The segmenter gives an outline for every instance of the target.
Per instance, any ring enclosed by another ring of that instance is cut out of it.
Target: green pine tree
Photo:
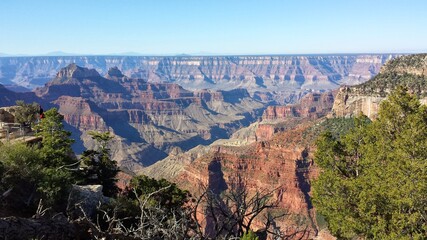
[[[104,195],[110,197],[114,196],[118,193],[118,189],[116,185],[117,180],[116,176],[119,171],[117,164],[118,163],[111,158],[110,150],[108,146],[110,142],[113,138],[109,132],[89,132],[92,138],[97,143],[98,147],[96,150],[92,149],[84,151],[81,158],[82,162],[83,174],[83,184],[99,184],[103,186],[103,191]]]
[[[244,234],[241,238],[241,240],[257,240],[260,238],[252,231],[248,231],[250,232],[244,233]]]
[[[24,126],[29,126],[37,120],[37,114],[39,113],[40,105],[35,102],[34,102],[30,104],[25,102],[21,100],[17,100],[16,103],[17,107],[15,113],[15,119],[17,123],[19,123]]]
[[[78,163],[71,148],[74,140],[70,138],[71,134],[70,132],[64,130],[63,122],[63,117],[55,107],[45,112],[45,116],[35,128],[36,130],[36,135],[42,137],[41,147],[38,151],[41,157],[41,165],[43,166],[40,170],[43,178],[40,182],[39,189],[45,196],[45,201],[49,204],[56,205],[60,205],[61,209],[66,203],[66,199],[68,195],[68,191],[72,184],[76,183],[78,179],[77,168],[78,170]]]
[[[42,146],[40,152],[44,158],[44,162],[45,166],[50,167],[63,167],[61,166],[72,164],[76,162],[71,146],[74,142],[74,140],[70,138],[71,132],[64,130],[63,122],[63,117],[55,107],[45,112],[45,116],[35,128],[37,136],[42,136]]]
[[[313,200],[318,212],[324,216],[329,225],[329,229],[337,236],[344,239],[350,239],[358,236],[370,239],[424,239],[427,234],[427,131],[427,108],[419,103],[416,97],[407,93],[406,89],[399,87],[381,105],[378,118],[370,124],[359,117],[356,127],[339,140],[329,133],[325,133],[318,139],[315,160],[322,172],[313,185]]]

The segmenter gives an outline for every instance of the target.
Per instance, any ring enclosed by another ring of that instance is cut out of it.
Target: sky
[[[427,0],[421,0],[67,0],[0,0],[0,53],[6,54],[41,55],[58,51],[81,55],[89,54],[101,55],[138,53],[144,55],[172,55],[181,54],[204,55],[287,54],[375,53],[410,53],[427,52]]]

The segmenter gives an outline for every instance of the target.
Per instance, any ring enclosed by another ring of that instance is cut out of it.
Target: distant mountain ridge
[[[32,92],[24,92],[26,93],[21,92],[17,92],[9,90],[8,88],[1,84],[0,85],[0,107],[10,106],[15,105],[16,101],[19,100],[23,100],[30,103],[33,102],[37,102],[41,104],[45,103]]]
[[[236,88],[246,88],[253,97],[267,101],[275,101],[279,103],[293,102],[301,97],[306,91],[335,89],[341,84],[355,85],[366,81],[378,73],[381,67],[385,62],[398,56],[394,54],[366,54],[362,55],[352,54],[347,55],[339,54],[335,55],[299,55],[241,56],[155,56],[151,57],[143,56],[73,56],[5,57],[0,58],[0,84],[17,85],[29,88],[33,88],[42,86],[56,75],[59,70],[69,64],[74,63],[80,66],[94,69],[102,75],[107,74],[108,68],[117,67],[127,76],[135,78],[142,78],[150,82],[172,82],[190,90],[213,89],[228,90]]]

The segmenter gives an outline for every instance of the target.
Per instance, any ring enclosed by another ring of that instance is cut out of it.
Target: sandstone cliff
[[[275,101],[279,103],[293,102],[299,98],[300,94],[308,89],[335,89],[341,84],[357,84],[365,81],[377,74],[381,66],[388,60],[396,57],[396,55],[382,54],[372,54],[370,55],[332,55],[274,56],[186,56],[164,57],[89,56],[67,57],[0,57],[0,83],[18,85],[30,88],[41,86],[53,78],[60,69],[72,63],[94,69],[103,75],[108,74],[108,70],[113,67],[121,70],[125,75],[135,78],[142,78],[150,82],[174,82],[189,90],[216,89],[228,90],[236,88],[246,88],[252,96],[264,101]],[[96,77],[97,73],[93,71],[84,77]],[[77,77],[83,77],[79,71],[74,71]],[[63,76],[69,76],[65,71]]]
[[[161,178],[172,179],[183,171],[184,167],[203,155],[216,148],[222,146],[226,146],[243,147],[258,142],[271,140],[277,134],[293,128],[298,125],[309,120],[315,120],[325,116],[329,113],[334,102],[334,96],[336,92],[313,93],[308,94],[302,98],[301,103],[284,106],[268,106],[264,111],[261,119],[247,127],[242,128],[232,134],[230,138],[217,140],[208,146],[199,146],[185,152],[180,151],[176,149],[170,153],[168,157],[147,168],[143,169],[140,173],[157,178]]]
[[[235,131],[243,126],[249,125],[263,110],[264,104],[252,98],[246,89],[235,89],[228,91],[199,90],[194,92],[189,91],[174,83],[153,83],[140,79],[130,78],[121,73],[117,68],[110,69],[104,78],[94,70],[72,64],[60,70],[54,79],[35,91],[40,98],[56,105],[73,132],[74,137],[82,141],[79,150],[83,150],[83,146],[90,147],[94,144],[87,134],[88,130],[111,131],[116,136],[112,145],[113,158],[119,162],[121,166],[136,171],[140,170],[142,166],[147,166],[165,157],[176,147],[185,150],[190,149],[200,144],[206,145],[220,138],[226,138]]]
[[[207,186],[212,190],[219,192],[225,189],[230,182],[238,176],[242,177],[246,180],[250,192],[275,189],[273,200],[278,201],[281,211],[288,211],[290,216],[276,223],[283,229],[293,229],[300,227],[310,229],[310,234],[307,239],[312,238],[318,231],[315,215],[310,198],[310,179],[318,173],[312,162],[312,139],[304,140],[305,133],[313,123],[307,123],[275,134],[270,140],[256,142],[243,146],[236,146],[216,145],[211,147],[206,153],[187,163],[173,179],[180,186],[191,191],[196,195],[201,185]],[[209,167],[214,163],[220,167],[213,168]],[[182,155],[183,159],[189,159]]]
[[[237,174],[245,177],[252,192],[256,190],[277,188],[274,197],[279,203],[280,209],[289,211],[293,216],[278,223],[282,229],[299,226],[306,226],[312,232],[308,238],[312,238],[319,231],[315,217],[315,212],[312,207],[310,197],[310,179],[317,174],[317,170],[312,161],[314,140],[320,131],[313,131],[313,126],[319,125],[319,119],[327,114],[332,107],[334,94],[327,92],[322,94],[316,93],[310,94],[304,97],[300,104],[296,104],[289,106],[280,106],[268,107],[264,112],[262,120],[238,131],[228,140],[219,140],[208,146],[199,146],[186,152],[175,151],[166,158],[139,172],[157,178],[166,178],[175,182],[182,187],[196,194],[201,184],[219,190],[227,188],[220,184],[228,184]],[[299,111],[292,112],[287,111],[290,107]],[[219,166],[215,168],[209,167],[214,163]],[[217,180],[211,178],[217,176]],[[294,219],[299,219],[298,223]]]
[[[367,82],[352,87],[348,86],[341,87],[338,92],[335,100],[331,116],[346,117],[353,116],[362,113],[366,115],[370,118],[376,118],[381,101],[385,99],[388,94],[399,85],[407,87],[409,91],[419,96],[423,103],[427,102],[427,78],[425,74],[427,73],[427,54],[417,54],[397,58],[390,61],[384,65],[379,74]]]
[[[331,109],[332,105],[334,101],[334,92],[327,92],[325,93],[314,93],[308,94],[302,98],[298,104],[289,105],[283,106],[269,106],[264,112],[262,117],[263,121],[276,121],[274,120],[282,121],[289,118],[301,117],[302,118],[316,118],[322,115],[326,115]]]

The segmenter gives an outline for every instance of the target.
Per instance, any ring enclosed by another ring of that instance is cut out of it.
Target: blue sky
[[[423,0],[211,0],[63,0],[0,0],[0,53],[38,55],[56,51],[60,51],[78,54],[104,54],[136,52],[146,55],[205,54],[290,54],[335,53],[418,52],[427,52],[427,1]]]

